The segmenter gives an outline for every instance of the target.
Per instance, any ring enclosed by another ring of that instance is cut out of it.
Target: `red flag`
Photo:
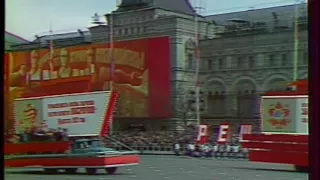
[[[52,33],[53,35],[52,30],[50,30],[50,34],[49,49],[49,63],[50,71],[49,76],[51,76],[51,72],[53,71],[53,62],[54,64],[53,60],[54,46],[53,47]]]

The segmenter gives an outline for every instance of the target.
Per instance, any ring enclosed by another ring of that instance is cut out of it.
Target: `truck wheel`
[[[65,172],[69,174],[75,174],[77,172],[77,168],[68,168],[64,170],[66,171]]]
[[[300,166],[295,166],[295,170],[299,172],[308,172],[309,171],[308,167]]]
[[[86,168],[86,173],[92,175],[96,174],[97,170],[98,169],[92,168]]]
[[[50,168],[46,168],[44,169],[45,173],[52,174],[56,174],[58,171],[58,169]]]
[[[109,167],[111,168],[106,168],[105,170],[108,174],[112,174],[111,175],[115,173],[117,169],[117,167]]]

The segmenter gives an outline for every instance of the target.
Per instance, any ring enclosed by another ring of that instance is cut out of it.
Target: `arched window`
[[[207,97],[207,111],[209,116],[223,116],[225,115],[226,105],[226,101],[225,90],[224,86],[220,82],[216,82],[216,83],[209,85],[208,89],[209,91]]]
[[[188,70],[194,69],[195,65],[194,60],[195,62],[194,54],[195,56],[195,46],[194,41],[190,39],[190,40],[187,41],[185,45],[185,68]]]
[[[218,69],[220,70],[224,69],[224,65],[223,60],[222,58],[219,58],[217,63],[218,65]]]
[[[188,68],[189,69],[193,69],[194,67],[195,62],[194,64],[194,58],[193,54],[189,53],[191,54],[188,54],[188,62],[187,60],[188,66],[187,64]]]
[[[239,118],[249,118],[257,116],[257,113],[259,113],[259,109],[257,99],[256,88],[253,82],[252,82],[248,80],[244,80],[239,82],[238,83],[236,86],[236,102],[237,100],[236,116]]]

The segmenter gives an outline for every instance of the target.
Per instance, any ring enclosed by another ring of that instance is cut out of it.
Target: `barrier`
[[[212,152],[207,156],[219,159],[247,159],[248,157],[248,150],[244,149],[239,146],[226,146],[220,145],[222,146],[214,146]],[[137,151],[142,155],[177,155],[174,150],[172,146],[131,146],[131,148]],[[119,151],[123,151],[127,150],[127,148],[120,146],[114,146],[110,148],[113,148]],[[183,150],[178,153],[181,155],[187,155],[187,150]]]
[[[308,135],[299,135],[277,134],[263,134],[257,135],[245,134],[241,142],[242,146],[247,148],[251,151],[249,152],[250,156],[249,160],[256,162],[278,163],[287,164],[292,164],[299,168],[307,168],[309,164],[308,159]]]

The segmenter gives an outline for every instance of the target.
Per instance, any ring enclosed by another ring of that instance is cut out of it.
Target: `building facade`
[[[216,38],[208,40],[202,40],[200,44],[202,68],[202,76],[205,106],[203,116],[209,119],[214,119],[214,117],[229,117],[231,122],[237,122],[234,124],[256,122],[254,127],[259,128],[259,117],[260,110],[259,103],[259,97],[264,91],[281,90],[285,90],[286,84],[297,79],[304,79],[308,78],[308,36],[306,16],[306,8],[305,4],[296,5],[270,8],[264,9],[209,16],[205,18],[215,21],[218,26],[223,25],[224,31],[217,34]]]
[[[108,24],[89,27],[89,33],[81,33],[71,37],[57,38],[54,42],[54,47],[62,47],[80,44],[110,42],[110,29],[113,30],[113,41],[121,41],[161,36],[170,36],[171,92],[173,114],[169,121],[153,122],[154,126],[166,126],[177,127],[185,123],[194,122],[195,118],[194,106],[195,86],[195,17],[197,17],[198,32],[200,39],[201,116],[203,121],[210,124],[228,123],[237,124],[245,122],[254,123],[258,128],[259,110],[259,97],[264,91],[284,89],[286,83],[292,81],[295,73],[298,79],[306,79],[308,72],[307,35],[306,4],[278,7],[207,16],[201,16],[196,13],[187,0],[123,0],[116,10],[109,14],[105,14]],[[45,48],[47,41],[26,44],[13,47],[17,50],[28,49]],[[137,120],[126,120],[131,123]]]

